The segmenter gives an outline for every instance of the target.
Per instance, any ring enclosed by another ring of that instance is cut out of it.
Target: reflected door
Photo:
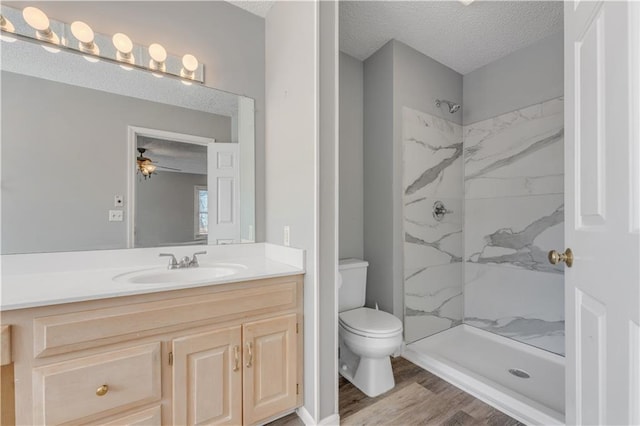
[[[211,143],[208,147],[208,160],[209,168],[208,181],[209,223],[208,244],[228,244],[240,242],[240,213],[239,208],[240,190],[239,177],[240,173],[239,144],[235,143]]]

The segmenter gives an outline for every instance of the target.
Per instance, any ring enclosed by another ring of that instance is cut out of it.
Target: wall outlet
[[[290,227],[288,226],[284,226],[284,235],[283,242],[284,246],[290,246]]]
[[[123,207],[124,205],[124,200],[122,195],[115,195],[114,198],[114,206],[117,207]]]
[[[109,210],[109,221],[112,222],[122,222],[123,220],[123,213],[125,213],[121,210]]]

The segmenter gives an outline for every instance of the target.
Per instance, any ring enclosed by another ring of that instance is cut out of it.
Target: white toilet
[[[368,396],[375,397],[393,388],[395,384],[390,361],[390,356],[402,345],[402,322],[396,317],[386,312],[365,307],[366,279],[368,262],[358,259],[345,259],[339,261],[339,270],[341,279],[339,283],[339,342],[340,350],[339,363],[341,375],[348,380]]]

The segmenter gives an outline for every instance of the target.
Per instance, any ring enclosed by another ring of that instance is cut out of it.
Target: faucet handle
[[[178,267],[178,263],[177,260],[173,254],[169,253],[161,253],[160,252],[159,257],[171,257],[171,259],[168,266],[168,269],[174,269]]]
[[[199,266],[197,255],[203,255],[207,254],[207,251],[200,251],[195,253],[194,253],[191,260],[189,264],[191,267],[195,267]]]

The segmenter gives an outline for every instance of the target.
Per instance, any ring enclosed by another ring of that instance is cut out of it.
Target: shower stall
[[[564,246],[564,68],[563,33],[559,32],[463,75],[397,40],[390,41],[363,62],[363,184],[364,257],[369,263],[366,306],[376,306],[404,320],[404,357],[447,380],[524,423],[555,424],[564,422],[564,268],[548,263],[547,252]]]
[[[548,262],[546,253],[556,247],[563,247],[563,99],[559,97],[469,124],[461,125],[446,118],[458,110],[450,102],[438,100],[436,104],[447,103],[448,107],[438,116],[406,107],[402,109],[403,182],[403,232],[405,357],[526,423],[557,424],[564,422],[564,298],[563,269]]]

